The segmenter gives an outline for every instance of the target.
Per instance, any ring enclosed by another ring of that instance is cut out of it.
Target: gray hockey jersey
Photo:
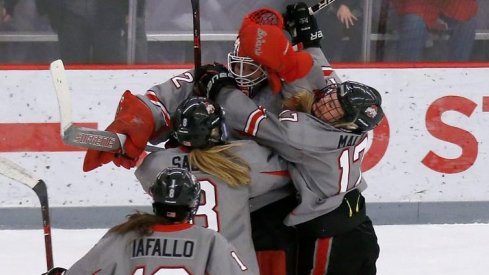
[[[367,134],[360,135],[338,129],[308,114],[285,110],[278,116],[260,107],[239,91],[231,88],[224,88],[219,94],[216,101],[227,110],[226,116],[229,128],[255,138],[259,143],[274,149],[284,158],[292,163],[289,167],[290,176],[295,187],[300,194],[301,202],[285,220],[286,225],[296,225],[310,220],[332,211],[340,205],[345,194],[349,191],[356,188],[362,191],[367,187],[361,173],[361,163],[367,144]]]
[[[237,250],[220,234],[212,230],[189,224],[176,224],[172,225],[157,225],[153,227],[154,233],[149,236],[141,236],[135,231],[124,234],[108,233],[85,255],[79,260],[67,271],[65,275],[120,275],[124,274],[133,275],[171,274],[180,275],[191,274],[195,275],[200,274],[218,275],[225,274],[256,274],[248,269],[247,264],[238,254]]]
[[[144,97],[139,97],[149,106],[153,113],[157,126],[161,131],[156,139],[150,142],[157,143],[167,140],[170,130],[165,126],[170,125],[170,120],[171,116],[182,101],[193,94],[194,76],[194,70],[190,70],[173,77],[163,83],[154,86],[149,89]],[[289,83],[283,83],[282,90],[279,95],[275,95],[267,84],[261,88],[252,99],[257,105],[266,107],[268,111],[277,114],[282,110],[282,103],[283,97],[288,97],[302,90],[311,91],[323,88],[326,84],[326,80],[330,79],[332,81],[339,80],[320,48],[309,48],[304,51],[307,51],[312,55],[314,62],[312,69],[305,77]]]
[[[230,187],[220,179],[190,166],[187,151],[183,148],[174,148],[149,154],[135,172],[136,176],[146,192],[162,170],[167,167],[177,167],[189,169],[199,180],[203,194],[202,202],[194,219],[194,223],[218,231],[237,248],[250,270],[258,274],[258,265],[251,235],[251,228],[249,199],[271,192],[278,191],[279,195],[262,204],[268,204],[291,193],[281,192],[286,188],[290,181],[287,170],[287,163],[275,153],[251,140],[233,141],[242,145],[235,148],[236,153],[248,163],[251,169],[251,184],[238,187]]]

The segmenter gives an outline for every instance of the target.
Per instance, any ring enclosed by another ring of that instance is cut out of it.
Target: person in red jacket
[[[442,60],[451,61],[467,61],[470,57],[475,37],[476,22],[475,18],[478,8],[477,0],[392,0],[393,6],[400,18],[398,52],[399,61],[415,61],[426,60],[423,56],[423,51],[430,32],[440,32],[450,34],[447,43],[447,51]]]

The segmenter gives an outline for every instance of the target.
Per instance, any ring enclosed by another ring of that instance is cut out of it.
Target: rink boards
[[[370,215],[380,224],[489,221],[488,215],[483,210],[489,205],[489,187],[486,183],[489,145],[489,90],[486,85],[489,68],[430,68],[426,69],[404,68],[360,68],[336,70],[341,78],[363,82],[377,88],[381,92],[386,119],[370,136],[369,149],[365,157],[364,175],[369,185],[365,193],[368,202]],[[117,220],[128,212],[149,202],[131,171],[107,165],[89,173],[81,172],[84,151],[62,145],[59,135],[57,102],[48,71],[42,70],[0,70],[1,87],[0,100],[0,156],[11,159],[45,180],[48,185],[54,224],[58,223],[61,227],[74,228],[85,223],[97,227],[113,222],[108,216]],[[67,70],[73,99],[73,117],[76,122],[103,129],[112,121],[122,91],[128,89],[136,93],[143,93],[150,87],[184,71],[160,69],[117,69],[110,70]],[[37,200],[32,191],[1,176],[0,181],[0,227],[26,227],[16,220],[21,216],[36,215]]]

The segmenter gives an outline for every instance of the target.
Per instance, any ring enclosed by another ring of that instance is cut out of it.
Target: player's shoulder
[[[225,239],[220,233],[214,230],[204,227],[197,225],[191,225],[193,226],[189,229],[191,230],[195,233],[193,234],[197,234],[207,239],[218,239],[223,238]]]

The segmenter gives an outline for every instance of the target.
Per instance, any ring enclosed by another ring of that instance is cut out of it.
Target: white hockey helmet
[[[265,69],[260,65],[255,62],[252,58],[239,56],[240,38],[239,40],[239,36],[235,41],[233,51],[228,53],[227,57],[228,65],[229,70],[235,78],[238,85],[242,90],[247,91],[249,96],[253,96],[252,90],[256,90],[257,85],[264,82],[267,78],[267,74]]]

